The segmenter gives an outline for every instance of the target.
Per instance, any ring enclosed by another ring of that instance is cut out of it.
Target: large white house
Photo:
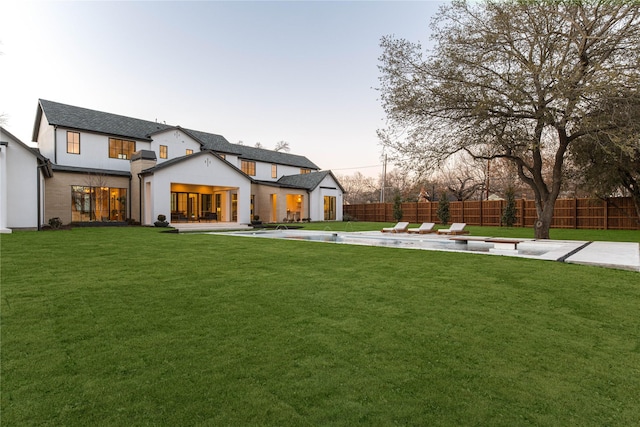
[[[44,100],[39,100],[33,132],[37,149],[31,148],[0,127],[0,230],[9,231],[14,228],[39,228],[53,218],[58,217],[63,223],[133,221],[152,226],[159,215],[165,215],[170,222],[211,221],[242,224],[248,224],[258,217],[262,222],[342,220],[343,189],[331,171],[321,171],[319,167],[303,156],[229,143],[223,136]]]

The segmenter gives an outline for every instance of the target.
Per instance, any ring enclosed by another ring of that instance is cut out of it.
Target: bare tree
[[[555,202],[562,189],[564,164],[568,149],[600,133],[618,131],[627,124],[606,120],[606,113],[599,106],[601,100],[621,96],[637,96],[637,89],[620,93],[619,88],[637,88],[640,84],[640,8],[639,2],[583,1],[486,1],[481,3],[456,1],[441,8],[432,25],[435,48],[433,52],[424,52],[419,44],[391,37],[382,38],[381,73],[381,99],[390,123],[388,129],[378,131],[383,144],[392,150],[399,161],[417,169],[434,166],[455,153],[463,151],[478,159],[506,159],[514,164],[519,178],[532,189],[537,211],[535,238],[548,238]],[[552,152],[549,178],[544,175],[547,159],[542,154]]]
[[[282,151],[287,153],[290,152],[290,146],[288,142],[282,140],[282,141],[277,142],[275,146],[274,151],[278,152]]]
[[[486,179],[484,163],[474,159],[466,154],[460,153],[464,155],[457,156],[451,161],[443,165],[442,169],[438,175],[441,186],[447,189],[458,201],[462,201],[471,199],[475,196],[481,196],[481,193],[485,186]]]
[[[364,176],[361,172],[357,172],[349,176],[340,176],[338,179],[345,190],[344,201],[347,204],[352,204],[371,203],[379,200],[379,189],[374,178]]]

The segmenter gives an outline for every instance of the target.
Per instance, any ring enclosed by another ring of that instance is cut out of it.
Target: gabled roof
[[[251,177],[243,172],[232,164],[227,161],[221,157],[215,152],[211,150],[204,150],[196,153],[175,158],[166,161],[149,168],[142,171],[143,174],[152,174],[155,172],[177,164],[189,160],[202,156],[209,155],[213,156],[219,160],[219,161],[224,163],[241,175],[242,175],[251,181],[254,181]]]
[[[12,134],[2,127],[0,125],[0,135],[5,134],[16,143],[21,146],[36,157],[38,165],[42,168],[44,173],[46,177],[51,177],[53,173],[52,170],[52,165],[49,159],[43,156],[37,148],[31,147],[24,143]],[[0,139],[0,145],[5,145],[4,142]]]
[[[229,143],[225,138],[220,139],[219,135],[215,135],[195,130],[182,129],[198,140],[199,140],[205,149],[209,149],[220,153],[236,155],[240,158],[268,163],[272,163],[303,168],[316,169],[320,168],[307,158],[303,156],[271,150]]]
[[[165,124],[128,117],[54,102],[40,99],[34,127],[33,140],[36,142],[43,111],[50,125],[105,134],[141,140],[151,141],[150,134],[159,130],[172,127]]]
[[[303,156],[229,143],[223,136],[161,123],[133,118],[59,103],[40,99],[33,131],[33,140],[37,142],[41,119],[44,113],[49,124],[66,128],[93,132],[144,141],[151,141],[154,134],[171,129],[179,129],[187,133],[200,143],[203,149],[239,156],[243,159],[318,170],[319,167]]]
[[[320,171],[318,172],[313,172],[306,174],[301,174],[285,176],[281,177],[276,183],[282,186],[305,189],[310,191],[315,189],[327,176],[331,176],[339,188],[344,192],[344,190],[331,171]]]

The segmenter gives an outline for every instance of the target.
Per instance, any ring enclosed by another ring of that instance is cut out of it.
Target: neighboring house
[[[39,150],[31,150],[32,161],[50,165],[45,175],[43,196],[44,208],[36,224],[46,224],[50,218],[59,217],[63,223],[101,221],[107,222],[131,220],[150,226],[161,213],[171,222],[198,221],[213,221],[248,224],[257,216],[266,223],[287,220],[342,220],[343,189],[331,171],[320,171],[318,166],[303,156],[229,143],[224,136],[82,108],[40,99],[32,136]],[[17,181],[9,177],[10,187]]]
[[[47,222],[44,215],[44,180],[52,177],[51,163],[35,149],[28,146],[0,126],[0,233],[10,233],[11,229],[30,228],[38,228],[42,224]]]

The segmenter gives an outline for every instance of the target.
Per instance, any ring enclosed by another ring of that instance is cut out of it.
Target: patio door
[[[187,215],[188,219],[192,219],[193,220],[197,219],[199,213],[198,202],[199,197],[199,193],[188,193],[187,208]]]
[[[335,220],[336,218],[336,197],[334,196],[324,196],[324,220]]]

